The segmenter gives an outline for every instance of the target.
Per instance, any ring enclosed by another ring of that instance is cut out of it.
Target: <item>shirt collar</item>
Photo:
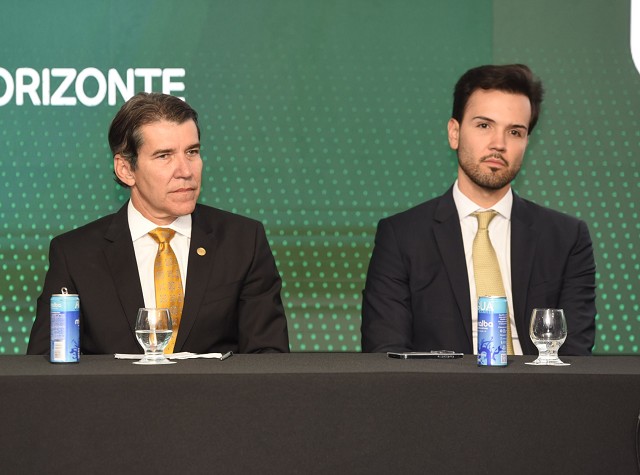
[[[127,212],[128,216],[128,221],[132,239],[134,242],[159,226],[146,218],[135,208],[130,200],[129,200]],[[167,226],[163,226],[174,230],[178,233],[188,238],[191,238],[191,223],[192,225],[191,214],[180,216],[170,224]]]
[[[460,220],[465,218],[475,212],[480,211],[485,211],[486,209],[479,206],[461,192],[458,185],[458,180],[455,181],[453,188],[453,196]],[[494,210],[509,221],[510,219],[513,202],[513,195],[512,190],[510,187],[508,191],[500,201],[493,205],[490,209]]]

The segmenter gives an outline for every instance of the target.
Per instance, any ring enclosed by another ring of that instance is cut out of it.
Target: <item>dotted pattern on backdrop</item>
[[[400,63],[378,78],[370,72],[359,78],[357,68],[337,74],[328,66],[292,73],[284,78],[252,73],[205,72],[202,82],[220,85],[214,94],[187,98],[192,104],[212,104],[200,109],[205,165],[201,202],[257,218],[265,224],[283,283],[283,296],[290,327],[292,351],[359,351],[360,300],[376,224],[381,217],[426,199],[427,190],[442,191],[453,181],[455,167],[446,145],[445,125],[449,107],[450,79],[440,90],[433,88],[425,96],[422,85],[430,73],[426,64],[411,76]],[[30,109],[12,109],[9,117],[10,124],[25,124],[30,136],[10,138],[6,127],[2,139],[9,154],[0,165],[7,201],[0,214],[7,232],[2,238],[2,259],[6,290],[2,289],[2,312],[7,325],[0,337],[0,353],[24,353],[47,262],[48,243],[53,236],[116,210],[127,197],[111,180],[112,166],[102,127],[109,122],[112,109],[43,110],[43,119],[34,120]],[[337,62],[352,63],[351,58],[337,58]],[[59,132],[52,135],[50,121]]]
[[[358,351],[360,347],[360,322],[361,296],[377,221],[392,210],[403,209],[424,200],[428,190],[443,191],[452,181],[456,168],[446,147],[445,125],[449,107],[450,83],[423,96],[423,86],[430,72],[426,64],[409,71],[410,58],[399,58],[363,68],[351,57],[324,58],[276,79],[249,71],[228,76],[227,71],[208,73],[204,82],[219,85],[219,92],[213,97],[196,97],[195,102],[208,102],[214,105],[203,115],[213,148],[204,154],[217,158],[208,161],[206,187],[213,190],[213,205],[223,200],[227,209],[256,217],[267,225],[278,267],[284,280],[283,295],[290,327],[292,351]],[[259,58],[251,58],[244,64],[253,64]],[[447,76],[454,77],[457,72],[449,71]]]
[[[450,107],[451,87],[461,70],[490,58],[490,19],[489,2],[472,1],[461,19],[456,7],[443,0],[439,7],[416,2],[404,9],[381,5],[364,9],[354,4],[346,7],[309,4],[306,10],[280,4],[263,11],[260,1],[243,13],[244,3],[225,17],[219,7],[199,12],[196,24],[205,24],[198,44],[160,47],[153,37],[144,42],[154,47],[140,52],[145,64],[184,65],[189,72],[186,98],[200,112],[205,170],[201,202],[260,219],[265,225],[283,282],[283,297],[289,322],[291,351],[359,351],[361,294],[378,219],[443,192],[454,179],[455,165],[447,146],[445,131]],[[7,233],[0,240],[5,281],[0,288],[0,309],[6,325],[0,328],[0,353],[24,353],[47,262],[48,243],[53,236],[118,209],[127,197],[111,182],[112,166],[104,134],[116,109],[102,106],[94,108],[2,108],[1,139],[8,153],[0,156],[5,196],[0,212]],[[450,30],[443,18],[454,18],[468,26],[465,33],[475,41],[471,49],[466,41],[436,42]],[[104,63],[117,68],[121,57]],[[164,29],[155,23],[150,36]],[[123,68],[137,61],[129,57]],[[166,18],[167,27],[177,19]],[[135,57],[130,48],[123,54]]]
[[[640,106],[640,95],[637,90],[618,89],[618,96],[636,97],[628,103],[631,107],[619,107],[616,100],[610,100],[615,88],[624,88],[623,81],[610,78],[604,82],[590,74],[580,79],[566,75],[560,79],[551,81],[549,95],[553,97],[552,106],[557,110],[544,122],[548,138],[539,145],[544,148],[542,158],[535,160],[531,168],[544,170],[554,161],[554,168],[545,180],[548,191],[539,194],[548,205],[575,214],[589,223],[597,265],[597,293],[598,317],[596,327],[596,349],[604,353],[640,353],[640,310],[637,298],[637,283],[640,279],[639,239],[640,229],[637,204],[639,196],[640,171],[636,160],[640,146],[640,122],[632,111]],[[540,184],[541,178],[537,177],[532,185]],[[571,90],[568,96],[560,91]],[[561,148],[557,146],[558,142],[565,142]],[[610,75],[616,70],[608,69]]]
[[[0,236],[0,261],[2,265],[2,283],[0,287],[0,314],[3,322],[0,328],[0,354],[24,354],[35,312],[36,299],[40,292],[47,265],[48,245],[51,237],[113,211],[113,203],[124,201],[109,179],[108,147],[104,144],[104,133],[97,134],[87,131],[80,134],[73,130],[86,130],[93,123],[105,124],[107,119],[96,110],[81,110],[77,109],[49,110],[18,109],[6,107],[2,109],[3,117],[0,135],[4,152],[0,158],[0,173],[2,186],[0,206],[0,220],[3,230]]]
[[[283,38],[263,40],[274,32],[226,26],[217,18],[198,18],[222,36],[203,38],[220,46],[198,45],[172,61],[170,48],[144,51],[148,64],[184,64],[188,71],[187,100],[200,111],[205,162],[202,202],[264,221],[282,278],[292,351],[359,351],[360,301],[377,220],[442,193],[455,178],[455,159],[447,147],[445,129],[450,110],[451,88],[459,74],[470,66],[492,61],[489,41],[479,41],[490,28],[482,6],[468,14],[475,20],[457,43],[429,41],[446,36],[453,24],[415,10],[416,25],[403,23],[387,37],[379,38],[379,20],[390,12],[379,12],[365,32],[350,27],[360,16],[352,14],[349,30],[333,30],[311,36],[282,27]],[[604,58],[587,70],[543,50],[498,51],[498,63],[532,57],[534,69],[545,79],[548,91],[545,113],[528,150],[526,165],[515,186],[522,196],[585,219],[591,228],[598,266],[597,353],[637,353],[638,307],[633,285],[638,281],[637,222],[638,171],[633,159],[640,144],[637,120],[638,89],[629,89],[628,63],[614,64],[609,50],[591,51],[585,61]],[[111,162],[105,134],[116,108],[22,108],[0,107],[0,171],[2,175],[0,257],[3,273],[0,288],[0,354],[24,353],[47,262],[48,243],[53,236],[119,209],[127,195],[113,183]],[[299,22],[301,31],[319,13],[311,11]],[[460,15],[442,13],[448,18],[460,23]],[[502,43],[512,45],[513,30]]]
[[[347,106],[349,98],[337,98],[335,106],[307,104],[294,125],[287,124],[291,111],[289,85],[267,105],[249,109],[242,103],[231,103],[230,96],[202,114],[204,152],[206,163],[202,202],[263,220],[283,279],[283,295],[290,326],[292,351],[359,351],[360,299],[377,220],[392,210],[405,208],[425,199],[426,190],[443,190],[452,180],[454,169],[446,150],[443,124],[430,123],[423,118],[431,100],[417,97],[408,111],[416,117],[398,117],[401,109],[406,113],[408,99],[390,95],[395,86],[392,82],[383,91],[387,98],[380,105],[367,105],[366,98]],[[70,228],[70,223],[84,223],[114,210],[122,201],[109,178],[111,171],[106,145],[93,152],[67,152],[45,165],[25,164],[25,156],[10,156],[8,166],[3,166],[8,199],[17,204],[0,216],[11,231],[6,234],[2,247],[11,253],[2,255],[7,292],[3,291],[2,311],[8,325],[0,343],[0,352],[24,352],[35,304],[45,269],[48,242],[52,236]],[[234,91],[249,89],[265,81],[262,77],[234,77]],[[68,136],[48,140],[44,150],[69,149]],[[68,118],[69,127],[83,129],[82,119]],[[87,137],[72,137],[80,150]],[[8,149],[21,150],[21,146],[8,139]],[[445,117],[447,111],[439,108],[434,115]],[[348,82],[350,76],[346,73],[341,81]],[[83,203],[78,209],[75,198]],[[32,223],[27,229],[22,223]],[[17,320],[10,315],[19,313]]]
[[[596,259],[597,309],[595,354],[640,354],[640,309],[638,290],[640,278],[640,225],[638,204],[640,197],[640,116],[640,72],[635,69],[629,51],[629,4],[625,2],[608,3],[591,0],[581,1],[579,21],[570,2],[560,4],[546,0],[534,6],[523,1],[516,5],[506,0],[497,0],[495,24],[502,24],[506,27],[495,33],[497,47],[495,53],[498,62],[512,62],[524,57],[545,83],[546,94],[541,121],[529,148],[527,161],[515,186],[522,195],[542,204],[579,217],[589,224]],[[524,25],[505,24],[505,6],[518,9],[531,22]],[[546,34],[541,36],[537,30],[539,24],[546,24]],[[549,17],[549,10],[557,13]]]

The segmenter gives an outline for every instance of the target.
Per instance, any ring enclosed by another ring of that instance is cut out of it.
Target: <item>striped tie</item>
[[[478,230],[473,243],[472,254],[477,296],[506,296],[496,253],[491,243],[488,231],[489,224],[498,212],[492,210],[474,213],[472,214],[478,219]],[[514,354],[510,320],[509,314],[508,316],[507,333],[507,355],[513,355]]]
[[[164,351],[166,353],[173,353],[176,339],[180,323],[184,300],[180,271],[176,256],[170,245],[171,240],[175,234],[174,230],[167,228],[156,228],[148,234],[159,244],[154,266],[154,273],[156,304],[157,308],[168,308],[170,312],[172,320],[173,332],[171,339]]]

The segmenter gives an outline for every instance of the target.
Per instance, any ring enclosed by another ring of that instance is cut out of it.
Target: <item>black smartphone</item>
[[[439,351],[419,352],[387,352],[387,356],[391,358],[406,359],[454,359],[463,357],[463,353],[456,352],[448,350],[437,350]]]

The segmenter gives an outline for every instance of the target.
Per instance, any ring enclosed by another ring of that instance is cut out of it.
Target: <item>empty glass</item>
[[[561,362],[558,356],[558,350],[564,342],[567,336],[567,329],[566,320],[562,309],[537,308],[533,310],[530,322],[530,338],[537,348],[539,352],[538,358],[532,362],[525,364],[538,365],[553,365],[560,366],[569,364]]]

